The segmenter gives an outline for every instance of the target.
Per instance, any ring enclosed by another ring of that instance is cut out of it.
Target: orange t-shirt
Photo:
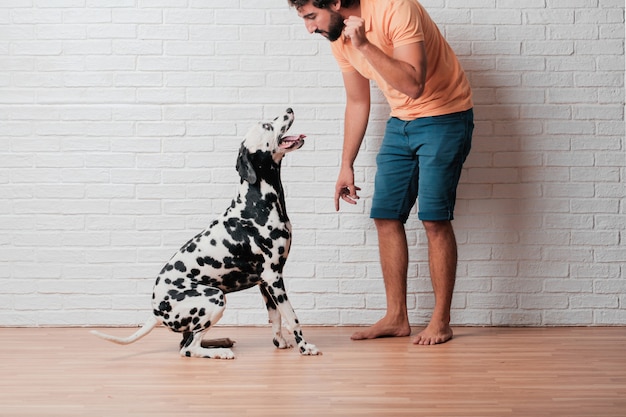
[[[391,87],[373,68],[359,51],[343,36],[331,44],[332,51],[342,72],[358,71],[363,77],[375,81],[387,99],[391,107],[391,116],[404,120],[412,120],[416,118],[454,113],[472,108],[472,95],[470,86],[465,74],[452,49],[424,8],[415,0],[361,0],[361,17],[365,22],[366,35],[370,43],[378,47],[388,56],[393,56],[394,47],[424,41],[427,55],[427,71],[424,91],[419,98],[413,99]]]

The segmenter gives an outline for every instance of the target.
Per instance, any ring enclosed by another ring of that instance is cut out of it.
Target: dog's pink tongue
[[[291,147],[294,143],[300,140],[305,138],[307,136],[300,134],[302,135],[296,136],[286,136],[281,139],[280,147],[283,148],[287,148]]]

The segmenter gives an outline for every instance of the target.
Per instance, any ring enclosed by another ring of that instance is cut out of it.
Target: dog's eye
[[[272,124],[268,123],[264,123],[262,126],[265,130],[272,131],[273,131],[273,127]]]

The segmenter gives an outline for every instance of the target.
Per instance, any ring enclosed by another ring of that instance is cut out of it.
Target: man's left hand
[[[354,47],[359,48],[364,45],[368,43],[365,33],[365,21],[361,17],[351,16],[344,20],[345,27],[344,30],[344,35],[351,40]]]

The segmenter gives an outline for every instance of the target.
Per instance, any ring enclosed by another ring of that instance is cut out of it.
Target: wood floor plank
[[[322,350],[323,356],[303,357],[294,350],[281,351],[273,348],[270,327],[219,327],[211,331],[211,338],[229,337],[235,341],[236,360],[185,359],[178,355],[179,336],[161,327],[133,345],[119,346],[94,337],[85,328],[1,328],[0,361],[0,417],[48,416],[79,417],[104,416],[216,416],[225,417],[365,416],[388,417],[421,416],[504,417],[508,416],[621,417],[626,416],[626,328],[456,328],[454,340],[439,346],[414,346],[407,337],[354,342],[348,338],[356,328],[340,327],[304,327],[305,336]],[[135,329],[103,329],[117,335],[128,335]]]

